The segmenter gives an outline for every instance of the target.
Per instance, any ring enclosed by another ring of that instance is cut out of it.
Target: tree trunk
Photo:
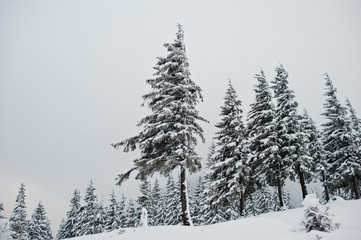
[[[284,206],[282,194],[282,188],[281,181],[280,177],[277,177],[277,180],[278,194],[280,207],[283,208]]]
[[[245,195],[243,191],[241,191],[240,204],[240,216],[242,216],[242,218],[245,214]]]
[[[186,226],[190,226],[191,224],[190,214],[188,202],[188,196],[186,182],[186,173],[184,168],[182,166],[180,175],[181,179],[181,195],[182,211],[182,215],[183,225]]]
[[[357,180],[356,175],[354,170],[354,174],[352,175],[353,185],[354,190],[356,199],[360,199],[360,192],[358,188]]]
[[[324,188],[325,195],[326,201],[327,203],[330,199],[328,189],[326,180],[326,176],[324,171],[322,171],[321,174],[323,184]]]
[[[301,168],[299,164],[296,168],[297,168],[297,172],[299,176],[300,182],[302,193],[303,198],[304,200],[307,194],[308,194],[307,191],[306,185],[305,183],[303,171],[302,172]]]

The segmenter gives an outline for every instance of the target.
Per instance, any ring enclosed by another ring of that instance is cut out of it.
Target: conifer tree
[[[58,233],[57,231],[56,238],[54,238],[58,240],[62,239],[65,239],[65,237],[67,234],[67,232],[65,230],[65,220],[63,217],[59,226]]]
[[[194,204],[193,221],[194,225],[202,225],[202,218],[201,213],[202,207],[204,203],[204,199],[202,199],[202,194],[204,190],[204,182],[202,177],[200,176],[194,190]]]
[[[302,204],[303,208],[304,206],[305,219],[302,223],[306,230],[308,232],[312,230],[322,231],[329,232],[338,228],[339,227],[339,223],[334,222],[334,221],[328,212],[329,210],[329,206],[324,206],[320,204],[315,194],[309,194],[305,199]]]
[[[128,207],[127,209],[125,223],[125,227],[132,228],[136,227],[138,226],[139,214],[141,213],[137,213],[136,208],[136,207],[133,200],[131,198],[128,203]]]
[[[104,227],[105,231],[112,231],[116,229],[120,228],[120,205],[117,201],[114,192],[114,190],[110,196],[109,205],[106,209],[106,213]]]
[[[331,186],[334,193],[337,188],[341,188],[344,186],[352,186],[356,198],[360,198],[357,183],[357,181],[355,186],[354,175],[354,159],[351,153],[352,151],[352,133],[351,122],[348,118],[346,109],[341,105],[336,95],[336,91],[331,80],[327,74],[325,74],[326,86],[326,101],[324,105],[324,115],[326,119],[326,123],[322,124],[323,128],[322,140],[327,156],[328,161],[327,162]]]
[[[16,199],[16,204],[12,214],[9,220],[10,224],[10,227],[13,232],[12,236],[14,240],[28,240],[29,238],[26,227],[27,227],[28,222],[26,219],[27,215],[26,211],[25,198],[26,197],[25,192],[25,186],[22,182],[21,184],[18,195]]]
[[[224,217],[222,216],[221,215],[221,211],[217,211],[219,207],[212,205],[213,193],[211,186],[212,181],[211,170],[210,172],[210,167],[215,164],[216,159],[212,157],[216,152],[215,150],[216,146],[214,142],[213,141],[211,145],[209,148],[209,152],[207,156],[206,163],[206,169],[205,174],[202,185],[203,185],[203,190],[200,196],[200,199],[202,199],[203,205],[200,211],[200,217],[199,221],[204,225],[212,224],[225,221]]]
[[[138,145],[141,151],[141,158],[134,160],[134,168],[124,174],[119,175],[118,180],[118,184],[129,177],[130,173],[134,170],[138,170],[137,179],[143,179],[152,174],[158,172],[163,175],[167,176],[176,168],[180,168],[180,173],[182,181],[181,188],[181,196],[183,225],[190,225],[189,209],[187,209],[188,204],[186,196],[186,170],[193,173],[201,169],[201,160],[194,149],[198,142],[196,136],[199,136],[204,143],[203,131],[197,121],[207,121],[201,117],[195,107],[198,102],[203,99],[201,93],[201,88],[194,83],[190,78],[189,66],[183,41],[184,33],[180,25],[178,25],[178,30],[174,43],[168,43],[163,45],[167,48],[168,54],[165,58],[158,58],[158,62],[155,68],[155,78],[146,81],[152,87],[153,91],[143,96],[144,101],[153,112],[141,120],[138,125],[144,127],[143,131],[138,135],[121,142],[113,144],[116,149],[123,145],[125,151],[134,150]]]
[[[224,105],[222,106],[220,115],[222,118],[220,122],[215,125],[219,129],[216,135],[216,152],[212,157],[214,163],[210,168],[210,175],[212,179],[212,185],[213,195],[211,200],[212,204],[225,207],[229,209],[228,212],[234,211],[233,206],[234,201],[240,201],[240,214],[244,216],[244,208],[245,192],[247,184],[248,172],[248,167],[246,166],[247,156],[247,152],[245,146],[246,138],[245,129],[242,120],[241,102],[238,98],[237,94],[230,81],[224,98]]]
[[[58,233],[56,238],[58,239],[62,239],[71,238],[77,236],[76,232],[76,228],[77,220],[79,219],[78,212],[79,214],[80,202],[80,193],[76,188],[73,193],[73,197],[71,198],[69,207],[70,207],[69,211],[66,214],[66,220],[64,220],[61,224],[59,228]]]
[[[166,185],[166,189],[164,197],[164,224],[167,225],[177,225],[182,222],[181,221],[180,219],[181,209],[180,210],[181,205],[177,197],[178,189],[174,180],[172,176],[169,176]]]
[[[4,207],[3,202],[0,202],[0,239],[3,240],[13,240],[12,236],[11,238],[12,232],[9,225],[9,220],[1,213],[4,211]]]
[[[269,187],[262,187],[264,188],[259,189],[252,194],[253,199],[254,203],[254,214],[257,215],[269,212],[274,211],[275,206],[278,202],[279,201],[275,202],[274,200],[272,192],[271,192]]]
[[[151,186],[150,182],[145,179],[146,180],[142,180],[139,186],[139,190],[141,194],[138,198],[137,201],[138,208],[137,211],[138,212],[140,213],[142,208],[143,208],[147,209],[148,223],[151,227],[153,224],[152,207],[152,203]],[[140,219],[140,214],[139,216],[139,221]]]
[[[80,208],[79,209],[79,217],[77,220],[76,225],[76,236],[80,236],[98,233],[96,232],[97,222],[96,224],[97,218],[97,214],[98,208],[97,197],[95,194],[95,188],[92,181],[91,180],[86,190],[84,198],[85,204]]]
[[[53,239],[52,234],[50,227],[50,222],[46,215],[46,212],[44,206],[39,202],[38,206],[37,207],[34,211],[28,224],[27,229],[29,235],[29,239],[34,240],[51,240]]]
[[[353,184],[352,184],[356,199],[360,199],[360,189],[359,182],[361,178],[361,120],[357,116],[355,109],[352,106],[352,105],[348,98],[346,102],[349,114],[351,133],[351,140],[350,145],[348,149],[351,156],[351,160],[349,166],[345,166],[346,170],[351,176]]]
[[[255,75],[257,82],[255,86],[255,102],[250,105],[251,108],[248,114],[247,129],[247,143],[250,153],[248,164],[250,168],[251,183],[249,184],[249,188],[253,185],[258,184],[262,187],[266,185],[276,185],[277,179],[276,173],[278,169],[278,158],[276,140],[275,121],[274,123],[275,115],[275,108],[272,102],[272,97],[269,85],[262,70],[261,69],[260,73]],[[254,201],[253,196],[251,200],[252,203]],[[258,215],[258,211],[254,213]],[[262,192],[261,189],[258,193]]]
[[[327,166],[325,152],[321,140],[321,135],[317,128],[315,123],[305,110],[301,120],[301,124],[302,130],[307,138],[307,140],[303,143],[302,147],[307,148],[309,156],[312,158],[312,164],[309,168],[313,173],[314,177],[319,178],[323,185],[324,189],[324,197],[326,201],[329,201],[329,195],[326,176],[327,172]]]
[[[282,210],[284,207],[282,188],[285,180],[290,176],[293,180],[297,174],[298,175],[304,196],[307,195],[305,184],[302,180],[303,178],[303,173],[299,157],[299,149],[300,145],[299,138],[300,126],[297,111],[298,104],[295,100],[294,92],[288,87],[288,74],[281,64],[280,66],[276,68],[277,75],[272,82],[273,83],[272,87],[274,91],[274,97],[276,98],[275,119],[276,143],[274,164],[270,167],[273,169],[275,179],[272,180],[273,186],[277,186],[279,203]]]
[[[319,151],[323,150],[319,146],[315,146],[316,142],[315,137],[316,131],[314,124],[312,120],[309,116],[306,110],[304,110],[304,114],[299,116],[299,123],[300,129],[298,135],[298,142],[299,140],[298,150],[296,154],[298,155],[297,159],[293,162],[294,170],[295,174],[291,174],[291,180],[294,180],[294,175],[297,175],[300,181],[303,200],[307,194],[306,183],[310,183],[316,171],[315,164],[318,161],[314,159],[319,156],[322,152],[315,153],[315,150]]]
[[[105,224],[106,220],[105,215],[105,210],[103,205],[103,201],[102,201],[96,205],[96,210],[95,221],[94,232],[95,234],[100,233],[102,233],[105,229]]]
[[[153,226],[163,225],[164,221],[164,217],[163,210],[164,212],[163,205],[163,198],[160,186],[159,185],[158,179],[156,179],[152,191],[152,199],[151,197],[152,205],[152,206]]]
[[[126,199],[124,195],[122,193],[122,196],[119,202],[119,217],[120,225],[118,225],[122,228],[124,228],[126,224]]]

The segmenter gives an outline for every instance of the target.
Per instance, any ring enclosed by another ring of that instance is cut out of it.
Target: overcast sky
[[[131,167],[132,161],[140,152],[125,153],[113,149],[109,144],[136,134],[141,130],[135,124],[150,111],[140,106],[142,102],[141,96],[151,90],[144,81],[152,77],[157,56],[165,56],[164,43],[174,41],[178,23],[183,25],[192,80],[203,89],[204,102],[198,106],[202,116],[209,120],[210,124],[203,124],[207,143],[198,147],[199,155],[205,157],[215,131],[214,124],[219,120],[218,116],[229,78],[237,91],[246,113],[254,98],[253,86],[256,82],[254,76],[262,67],[269,82],[275,77],[275,68],[282,63],[289,74],[290,87],[294,90],[301,112],[304,107],[319,125],[323,122],[324,84],[322,74],[328,72],[338,92],[339,99],[343,102],[348,97],[361,118],[361,1],[355,0],[332,1],[328,0],[276,1],[224,1],[148,1],[92,1],[88,0],[34,1],[0,0],[0,201],[4,202],[6,216],[10,217],[21,182],[26,185],[26,201],[29,217],[39,201],[43,202],[54,229],[58,228],[61,218],[65,216],[73,190],[79,188],[83,197],[90,178],[94,182],[99,197],[106,203],[113,188],[119,195],[122,191],[128,197],[135,197],[139,182],[133,181],[126,182],[120,189],[114,185],[116,175]]]

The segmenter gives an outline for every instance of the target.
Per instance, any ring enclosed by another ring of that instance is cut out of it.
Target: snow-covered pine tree
[[[153,226],[157,226],[162,225],[164,224],[163,203],[163,198],[161,189],[159,185],[158,179],[155,179],[154,185],[152,191],[152,196],[151,200],[152,208],[152,212],[151,214],[153,218]]]
[[[200,217],[199,221],[204,225],[212,224],[220,222],[224,222],[225,220],[223,216],[223,212],[216,206],[211,204],[213,193],[211,186],[212,180],[211,172],[210,171],[210,167],[215,164],[215,159],[211,157],[217,152],[215,150],[216,146],[214,142],[213,141],[211,145],[209,148],[209,152],[207,156],[206,163],[206,169],[205,174],[202,185],[203,185],[203,191],[201,192],[200,199],[202,199],[203,205],[200,211]]]
[[[278,190],[279,202],[282,210],[284,206],[282,195],[282,188],[284,185],[284,181],[289,177],[293,179],[297,176],[299,177],[303,195],[307,195],[305,183],[303,181],[302,183],[303,175],[301,164],[299,161],[299,149],[300,145],[299,138],[300,126],[297,111],[298,104],[295,100],[294,92],[288,87],[288,74],[282,65],[276,68],[277,75],[272,82],[272,87],[274,91],[274,96],[276,100],[275,116],[276,145],[275,152],[276,160],[271,167],[274,171],[275,182],[271,185],[276,185]]]
[[[193,199],[194,199],[193,204],[194,208],[193,215],[193,224],[196,225],[202,225],[202,220],[201,211],[204,203],[204,199],[202,199],[202,194],[204,190],[204,181],[201,175],[198,180],[194,190],[194,194]]]
[[[226,220],[223,215],[224,212],[222,208],[211,204],[212,195],[211,182],[205,177],[204,181],[202,185],[204,186],[204,190],[201,193],[200,198],[203,202],[200,211],[198,220],[196,220],[200,222],[200,225],[206,225],[213,224],[221,222],[225,222]]]
[[[222,118],[220,122],[215,125],[219,129],[216,135],[216,153],[212,156],[214,164],[210,167],[210,174],[212,181],[211,185],[213,194],[211,202],[214,205],[226,207],[226,212],[236,211],[233,208],[235,200],[240,202],[239,215],[244,216],[244,209],[245,191],[247,186],[248,172],[248,167],[246,166],[247,156],[247,152],[245,146],[246,138],[245,129],[242,120],[241,102],[238,98],[237,94],[230,81],[224,98],[224,105],[222,106],[220,115]],[[234,214],[227,214],[233,218]]]
[[[75,190],[74,190],[72,198],[71,198],[69,207],[70,207],[69,211],[66,214],[66,219],[60,226],[56,237],[58,240],[62,239],[71,238],[77,236],[76,231],[76,227],[77,219],[79,218],[78,213],[79,215],[80,201],[80,193],[77,189]]]
[[[90,180],[89,184],[86,190],[84,198],[85,204],[81,207],[79,209],[79,213],[78,217],[79,217],[76,222],[76,235],[79,236],[87,235],[96,233],[96,226],[97,226],[96,222],[98,206],[97,197],[95,194],[95,190],[96,190],[93,184],[92,180]]]
[[[152,207],[153,209],[152,202],[151,184],[148,180],[144,179],[145,180],[141,180],[141,182],[139,186],[140,196],[138,196],[137,203],[138,207],[137,212],[139,212],[140,213],[142,208],[148,209],[147,210],[147,217],[149,226],[152,226],[153,224]],[[139,215],[139,223],[141,215]]]
[[[180,205],[181,205],[178,198],[177,199],[178,191],[179,191],[174,180],[172,176],[169,176],[166,185],[166,190],[164,196],[164,224],[167,225],[177,225],[181,223],[180,218]]]
[[[105,220],[105,210],[103,205],[103,201],[102,201],[96,205],[96,216],[95,220],[94,233],[100,233],[104,232],[106,218]]]
[[[279,201],[275,202],[273,197],[271,196],[273,195],[272,192],[269,187],[265,186],[265,187],[259,189],[255,191],[252,195],[253,200],[254,204],[254,215],[257,215],[269,212],[274,211],[274,207],[278,202]]]
[[[13,240],[12,236],[11,238],[12,232],[9,225],[9,220],[1,213],[4,211],[4,207],[3,202],[0,202],[0,239],[3,240]]]
[[[208,122],[201,117],[195,107],[198,102],[203,99],[201,93],[201,88],[194,83],[190,78],[189,66],[186,54],[185,46],[183,41],[184,35],[181,25],[178,25],[178,30],[174,43],[168,43],[163,45],[167,48],[168,54],[165,58],[158,58],[158,62],[155,68],[155,78],[146,81],[152,87],[153,91],[143,96],[144,101],[153,112],[141,120],[138,125],[144,127],[143,131],[138,135],[121,142],[113,144],[116,149],[123,145],[125,151],[134,150],[138,144],[141,151],[141,158],[134,160],[134,168],[124,174],[119,175],[117,184],[121,184],[123,180],[127,179],[133,170],[138,170],[137,179],[143,179],[152,174],[158,172],[162,175],[168,176],[175,168],[180,168],[180,173],[182,181],[181,190],[181,196],[183,225],[190,225],[188,203],[186,197],[186,170],[192,172],[196,172],[201,169],[201,160],[194,149],[198,142],[196,136],[199,136],[204,143],[203,131],[197,121]]]
[[[350,174],[352,179],[353,184],[353,188],[355,195],[356,199],[360,199],[360,186],[359,186],[361,178],[361,121],[357,116],[355,109],[352,106],[352,105],[348,98],[346,103],[349,114],[349,118],[351,122],[351,142],[349,148],[349,152],[352,156],[352,165],[345,168],[351,169],[352,173]]]
[[[306,230],[308,232],[312,230],[322,231],[329,232],[339,227],[339,224],[334,222],[334,221],[328,212],[329,210],[329,206],[324,206],[320,204],[318,199],[315,194],[309,194],[302,203],[303,208],[304,206],[305,219],[302,223]]]
[[[65,237],[64,236],[68,234],[64,231],[65,229],[65,220],[63,217],[59,226],[58,231],[56,235],[55,239],[59,240],[61,239],[65,239]]]
[[[321,156],[322,152],[315,153],[315,139],[316,130],[314,124],[312,120],[309,116],[306,110],[304,110],[304,114],[298,116],[299,120],[300,131],[298,133],[298,138],[299,144],[297,153],[297,159],[293,163],[293,171],[290,175],[291,180],[295,180],[295,176],[298,176],[301,186],[303,200],[307,194],[306,184],[310,183],[314,176],[316,171],[316,166],[315,162],[318,162],[313,158]],[[317,148],[318,152],[322,150],[321,148]]]
[[[50,222],[46,215],[46,212],[44,206],[39,202],[38,206],[37,206],[32,215],[28,225],[27,230],[29,235],[29,239],[34,240],[51,240],[53,239],[51,230],[50,226]]]
[[[356,191],[358,187],[354,185],[353,177],[354,169],[354,159],[350,151],[352,147],[352,135],[351,122],[348,118],[346,109],[340,103],[336,95],[336,91],[331,80],[327,74],[325,74],[326,86],[326,101],[324,104],[324,113],[322,114],[326,119],[326,123],[322,124],[323,128],[322,139],[327,158],[328,171],[330,179],[330,190],[336,195],[336,189],[342,188],[345,186],[350,186],[349,188],[354,190],[355,196],[359,196]]]
[[[310,168],[315,178],[319,178],[322,183],[324,188],[324,198],[326,202],[330,200],[329,195],[326,177],[327,171],[327,165],[325,153],[321,139],[321,133],[318,131],[315,123],[305,110],[301,120],[301,126],[307,138],[307,144],[303,143],[303,147],[307,147],[309,155],[312,159],[313,163]]]
[[[120,228],[124,228],[126,224],[126,199],[124,195],[122,193],[122,196],[119,202],[119,214]]]
[[[120,228],[120,205],[117,201],[113,190],[110,196],[109,203],[109,204],[106,209],[105,217],[105,221],[104,226],[105,231],[112,231],[116,229]]]
[[[255,102],[250,105],[251,108],[248,114],[247,127],[247,145],[250,151],[248,163],[250,167],[250,176],[249,192],[253,192],[251,186],[256,184],[261,185],[261,187],[272,185],[272,186],[277,185],[277,177],[276,173],[278,169],[278,156],[277,154],[278,148],[276,144],[275,120],[275,108],[272,102],[272,98],[271,91],[263,71],[261,69],[260,73],[255,75],[257,82],[255,86]],[[251,197],[249,201],[253,202],[255,198]]]
[[[9,220],[10,226],[10,227],[13,232],[12,236],[14,240],[28,240],[29,236],[26,229],[28,222],[26,219],[27,215],[26,211],[25,198],[26,197],[25,192],[25,186],[22,182],[21,184],[18,195],[16,199],[16,204],[12,214]]]
[[[139,222],[139,214],[141,213],[137,213],[135,204],[133,200],[131,199],[129,199],[128,205],[127,207],[125,223],[125,227],[132,228],[137,227]]]

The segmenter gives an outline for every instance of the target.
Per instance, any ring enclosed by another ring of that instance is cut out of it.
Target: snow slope
[[[329,240],[361,240],[361,200],[346,201],[339,199],[330,203],[330,213],[334,215],[334,219],[341,224],[339,229],[329,233],[314,231],[307,233],[302,229],[301,223],[303,219],[303,208],[289,210],[281,212],[270,213],[254,217],[247,218],[214,225],[193,227],[177,226],[163,226],[116,230],[112,232],[75,238],[74,240],[104,240],[108,239],[115,240],[138,240],[142,239],[161,240],[191,240],[196,239],[219,240],[231,240],[235,239],[260,240],[314,240],[318,239]]]

